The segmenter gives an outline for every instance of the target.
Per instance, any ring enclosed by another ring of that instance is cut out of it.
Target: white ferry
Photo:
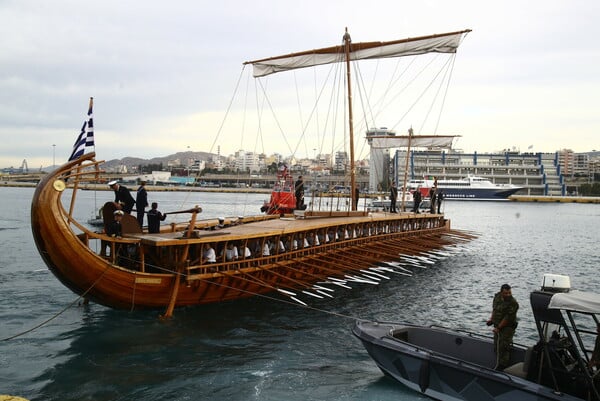
[[[487,178],[471,175],[465,177],[457,180],[437,180],[437,188],[443,192],[444,200],[505,200],[511,195],[524,188],[522,187],[510,184],[497,184],[493,183]],[[428,196],[429,189],[435,185],[436,181],[433,179],[415,179],[409,181],[407,186],[410,191],[419,188],[424,196]]]

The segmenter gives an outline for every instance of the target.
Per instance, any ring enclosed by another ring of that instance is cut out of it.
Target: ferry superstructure
[[[412,191],[419,188],[425,197],[433,186],[437,186],[438,191],[442,191],[445,200],[507,200],[509,196],[514,194],[524,188],[511,184],[496,184],[491,182],[488,178],[472,175],[468,175],[458,180],[449,179],[445,180],[425,179],[414,179],[409,181],[407,188]]]

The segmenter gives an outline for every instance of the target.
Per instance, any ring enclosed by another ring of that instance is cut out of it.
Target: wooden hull
[[[65,179],[75,177],[72,197],[75,202],[78,181],[90,167],[98,164],[91,154],[63,166],[40,182],[33,196],[31,214],[33,235],[40,254],[47,265],[60,281],[74,292],[93,301],[110,307],[123,309],[176,307],[227,301],[277,291],[296,300],[296,295],[308,290],[316,296],[314,283],[328,281],[337,288],[332,279],[361,281],[361,271],[385,260],[398,259],[401,254],[414,254],[426,249],[439,248],[468,237],[449,230],[449,223],[440,215],[359,214],[345,217],[305,218],[265,218],[245,224],[231,225],[220,230],[201,229],[213,223],[190,221],[195,230],[186,232],[175,228],[156,234],[138,233],[124,234],[124,238],[112,238],[91,231],[72,219],[61,201]],[[208,243],[223,252],[230,245],[264,249],[266,245],[286,242],[287,250],[274,250],[268,255],[261,254],[229,260],[220,256],[215,264],[195,260]],[[91,243],[101,241],[112,249],[112,257],[102,256],[92,249]],[[135,250],[135,255],[124,262],[119,260],[115,251],[118,247]],[[86,174],[98,174],[97,170]]]

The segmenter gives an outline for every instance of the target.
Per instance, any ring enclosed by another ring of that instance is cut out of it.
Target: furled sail
[[[413,136],[372,136],[368,137],[371,148],[375,149],[398,148],[409,147],[407,146],[416,147],[439,148],[444,148],[451,149],[453,140],[459,135],[417,135]]]
[[[388,58],[418,55],[428,53],[455,53],[464,34],[469,33],[470,29],[461,31],[406,39],[384,42],[373,42],[351,43],[349,55],[350,60],[356,60]],[[345,61],[345,50],[344,45],[318,49],[263,59],[245,62],[244,64],[253,64],[253,77],[260,77],[278,72]]]

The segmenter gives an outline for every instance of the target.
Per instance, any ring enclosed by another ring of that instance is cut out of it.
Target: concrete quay
[[[534,196],[530,195],[512,195],[508,198],[510,201],[521,202],[545,202],[568,203],[585,203],[600,204],[600,197],[593,197],[571,196],[548,196],[538,195]]]

